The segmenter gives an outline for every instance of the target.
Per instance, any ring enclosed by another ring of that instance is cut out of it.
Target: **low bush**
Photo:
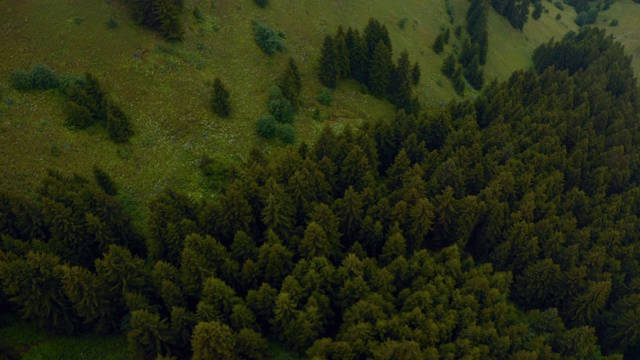
[[[11,79],[12,86],[17,90],[25,92],[36,90],[54,89],[60,87],[60,82],[54,72],[48,66],[41,64],[34,64],[30,71],[19,69],[12,72]]]
[[[327,88],[322,88],[319,95],[318,94],[317,101],[321,104],[327,106],[331,106],[333,101],[332,95],[330,90]]]
[[[265,115],[257,119],[256,126],[256,131],[261,137],[266,139],[270,139],[276,136],[277,132],[277,125],[276,121],[274,117],[270,115]]]
[[[277,52],[283,52],[285,49],[285,45],[286,37],[284,33],[280,31],[275,30],[266,24],[261,22],[255,21],[254,26],[255,40],[260,49],[264,52],[269,55],[273,55]]]
[[[284,143],[289,144],[293,144],[295,141],[295,132],[293,126],[290,124],[283,124],[283,125],[279,127],[278,132],[279,137]]]

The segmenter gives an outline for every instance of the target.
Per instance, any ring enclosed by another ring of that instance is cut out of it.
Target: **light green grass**
[[[271,152],[282,145],[277,141],[264,141],[255,134],[255,120],[266,112],[266,91],[283,71],[290,55],[298,62],[303,80],[302,104],[295,125],[297,141],[311,142],[325,124],[338,128],[393,115],[393,107],[385,102],[360,93],[358,84],[351,81],[341,82],[333,94],[334,104],[330,107],[319,106],[315,100],[321,88],[316,75],[320,47],[325,34],[334,33],[338,25],[363,29],[370,17],[376,17],[389,28],[396,58],[403,49],[409,50],[411,61],[418,61],[422,69],[422,79],[414,91],[426,106],[439,106],[457,98],[449,82],[440,72],[443,59],[453,51],[455,25],[463,25],[469,1],[453,0],[456,23],[449,25],[443,0],[350,0],[329,2],[316,0],[274,1],[264,9],[257,8],[251,0],[233,1],[185,0],[183,19],[187,29],[183,43],[170,44],[130,20],[129,11],[118,1],[0,0],[0,37],[0,102],[0,189],[29,194],[49,168],[89,175],[95,163],[111,174],[120,187],[122,198],[142,220],[149,200],[167,186],[187,192],[194,200],[215,194],[202,188],[203,180],[197,166],[198,160],[204,154],[218,153],[234,161],[242,159],[254,145]],[[9,88],[8,80],[11,70],[28,67],[33,63],[46,63],[58,73],[78,74],[89,71],[98,77],[111,97],[130,115],[136,133],[130,145],[114,145],[103,132],[74,131],[64,127],[63,99],[55,92],[21,94]],[[506,20],[491,12],[489,19],[489,52],[485,75],[487,79],[505,79],[514,70],[530,67],[533,49],[553,36],[560,38],[568,29],[574,29],[571,9],[564,10],[561,21],[554,20],[558,10],[549,3],[543,3],[551,11],[539,21],[528,21],[523,33],[512,29]],[[287,51],[269,58],[254,43],[251,23],[254,18],[286,33]],[[206,83],[219,76],[231,91],[232,116],[227,119],[217,118],[209,108],[210,90]],[[620,26],[615,29],[631,45],[638,29],[632,29],[632,15],[625,15],[621,9],[629,7],[640,8],[628,0],[619,0],[609,12],[620,20]],[[452,43],[438,56],[430,48],[441,27],[450,26]],[[197,5],[206,20],[199,24],[191,13]],[[324,121],[314,120],[313,115],[317,105]],[[107,22],[111,18],[118,22],[116,29],[108,29]],[[408,18],[404,29],[399,29],[398,20]]]
[[[607,30],[607,32],[613,34],[615,38],[625,46],[626,53],[633,56],[632,63],[636,77],[640,76],[640,5],[630,0],[616,0],[607,11],[603,11],[599,13],[598,20],[596,25]],[[609,26],[611,19],[617,19],[620,23],[614,27]]]

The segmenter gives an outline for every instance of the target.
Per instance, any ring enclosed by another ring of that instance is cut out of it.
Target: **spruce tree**
[[[335,44],[333,39],[330,35],[326,35],[323,44],[321,51],[320,65],[319,70],[319,79],[327,88],[335,88],[337,84],[338,74],[338,64]]]
[[[228,117],[230,114],[230,110],[229,99],[230,95],[228,90],[225,87],[220,79],[216,77],[213,84],[212,105],[213,109],[216,114],[221,117]]]
[[[336,65],[338,73],[338,78],[341,79],[348,78],[350,75],[349,52],[348,47],[346,43],[346,36],[341,26],[339,26],[335,37],[336,55]]]
[[[281,91],[283,97],[286,98],[296,109],[298,104],[302,87],[301,79],[298,67],[293,58],[290,58],[288,64],[288,65],[280,79],[279,84]]]
[[[387,93],[391,72],[393,68],[392,55],[390,49],[381,39],[376,46],[371,62],[369,70],[369,91],[375,96],[382,97]]]
[[[357,29],[354,30],[350,28],[347,31],[345,40],[348,52],[350,71],[350,76],[361,83],[366,83],[368,78],[366,51],[366,44],[360,33]]]
[[[120,108],[110,102],[108,102],[106,106],[107,110],[107,128],[109,136],[111,140],[117,143],[126,143],[133,134],[130,123],[129,119]]]
[[[421,70],[420,66],[418,62],[416,62],[413,67],[411,71],[411,76],[412,84],[414,85],[418,85],[419,82],[421,77]]]

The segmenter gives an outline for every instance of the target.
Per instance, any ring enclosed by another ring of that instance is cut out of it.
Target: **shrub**
[[[580,12],[577,16],[574,23],[581,27],[585,25],[587,21],[587,13],[583,12]]]
[[[406,24],[408,20],[408,18],[407,17],[403,17],[398,21],[398,25],[400,28],[400,29],[404,30]]]
[[[561,14],[558,13],[555,18],[557,21],[561,20]]]
[[[258,7],[263,8],[267,6],[269,2],[268,0],[254,0],[255,3]]]
[[[327,88],[322,88],[319,95],[318,94],[317,101],[321,104],[327,106],[331,106],[333,101],[332,95],[330,90]]]
[[[30,71],[19,69],[12,72],[11,79],[12,86],[17,90],[25,92],[35,90],[42,90],[58,88],[60,83],[53,71],[48,66],[41,64],[34,64]]]
[[[554,4],[555,7],[560,10],[563,11],[564,9],[563,3],[560,1],[555,1]]]
[[[613,27],[617,26],[619,23],[617,19],[612,19],[609,25]]]
[[[48,66],[41,64],[34,64],[31,70],[32,81],[33,83],[33,88],[41,90],[58,88],[59,84],[59,80],[54,73]]]
[[[285,123],[292,123],[294,118],[294,109],[290,101],[282,97],[274,99],[269,102],[269,111],[274,118],[280,122]]]
[[[262,137],[266,139],[270,139],[276,136],[277,132],[277,125],[276,121],[274,117],[270,115],[264,115],[257,119],[256,126],[256,130],[258,134]]]
[[[283,125],[279,127],[278,132],[279,137],[284,143],[289,144],[293,144],[295,141],[295,132],[293,126],[290,124],[283,124]]]
[[[586,25],[593,24],[596,22],[597,18],[599,12],[597,8],[593,8],[589,10],[586,16]]]
[[[273,55],[277,52],[281,52],[285,50],[285,35],[283,32],[275,30],[264,23],[255,21],[254,24],[255,40],[260,49],[264,52],[269,55]]]
[[[33,84],[32,77],[30,72],[22,69],[17,69],[19,70],[14,70],[11,74],[11,83],[13,88],[19,91],[25,92],[33,90]]]

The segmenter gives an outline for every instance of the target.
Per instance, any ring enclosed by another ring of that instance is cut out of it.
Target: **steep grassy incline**
[[[205,154],[217,154],[222,162],[245,156],[253,144],[273,150],[280,145],[276,142],[265,143],[256,136],[254,126],[257,117],[266,113],[267,90],[283,71],[290,56],[298,62],[303,78],[303,103],[295,123],[297,141],[312,139],[326,123],[336,128],[389,115],[394,111],[389,104],[361,93],[356,82],[341,82],[333,94],[334,104],[330,108],[319,105],[315,100],[321,88],[316,75],[320,47],[325,34],[334,33],[338,25],[362,29],[370,17],[376,17],[389,28],[396,58],[403,49],[408,49],[412,61],[419,61],[423,79],[414,91],[427,106],[438,106],[456,97],[450,83],[440,72],[443,59],[452,52],[455,45],[449,44],[442,55],[435,54],[430,48],[442,26],[451,26],[453,43],[457,41],[453,33],[455,26],[464,24],[468,0],[452,0],[455,22],[450,25],[443,1],[408,0],[404,1],[374,0],[323,1],[315,0],[284,1],[274,0],[263,10],[250,1],[186,0],[183,18],[186,28],[184,43],[170,44],[131,21],[128,9],[118,1],[86,0],[0,0],[0,36],[0,154],[0,188],[18,191],[33,189],[48,167],[88,174],[95,163],[111,174],[121,186],[122,198],[134,208],[145,208],[146,201],[164,187],[170,186],[182,189],[197,198],[208,194],[200,189],[205,182],[198,168],[198,160]],[[20,93],[10,88],[9,77],[12,69],[29,67],[33,63],[46,63],[58,73],[78,74],[88,71],[97,77],[110,95],[132,119],[136,134],[130,145],[115,145],[109,141],[104,131],[74,131],[64,127],[64,100],[55,92]],[[522,33],[512,29],[506,21],[492,12],[489,21],[489,51],[486,78],[505,79],[513,70],[530,67],[533,49],[553,36],[557,38],[573,28],[573,10],[567,7],[560,22],[554,19],[558,11],[551,3],[544,3],[551,11],[536,22],[530,20]],[[253,40],[252,23],[256,18],[287,34],[287,52],[269,57],[260,51]],[[205,84],[216,76],[221,78],[231,92],[232,116],[228,119],[215,118],[210,107],[210,88]],[[633,37],[632,18],[622,7],[640,7],[627,0],[615,3],[610,12],[618,11],[620,36]],[[196,6],[202,15],[199,22],[192,13]],[[313,119],[316,107],[322,120]],[[406,18],[403,30],[398,24]]]

